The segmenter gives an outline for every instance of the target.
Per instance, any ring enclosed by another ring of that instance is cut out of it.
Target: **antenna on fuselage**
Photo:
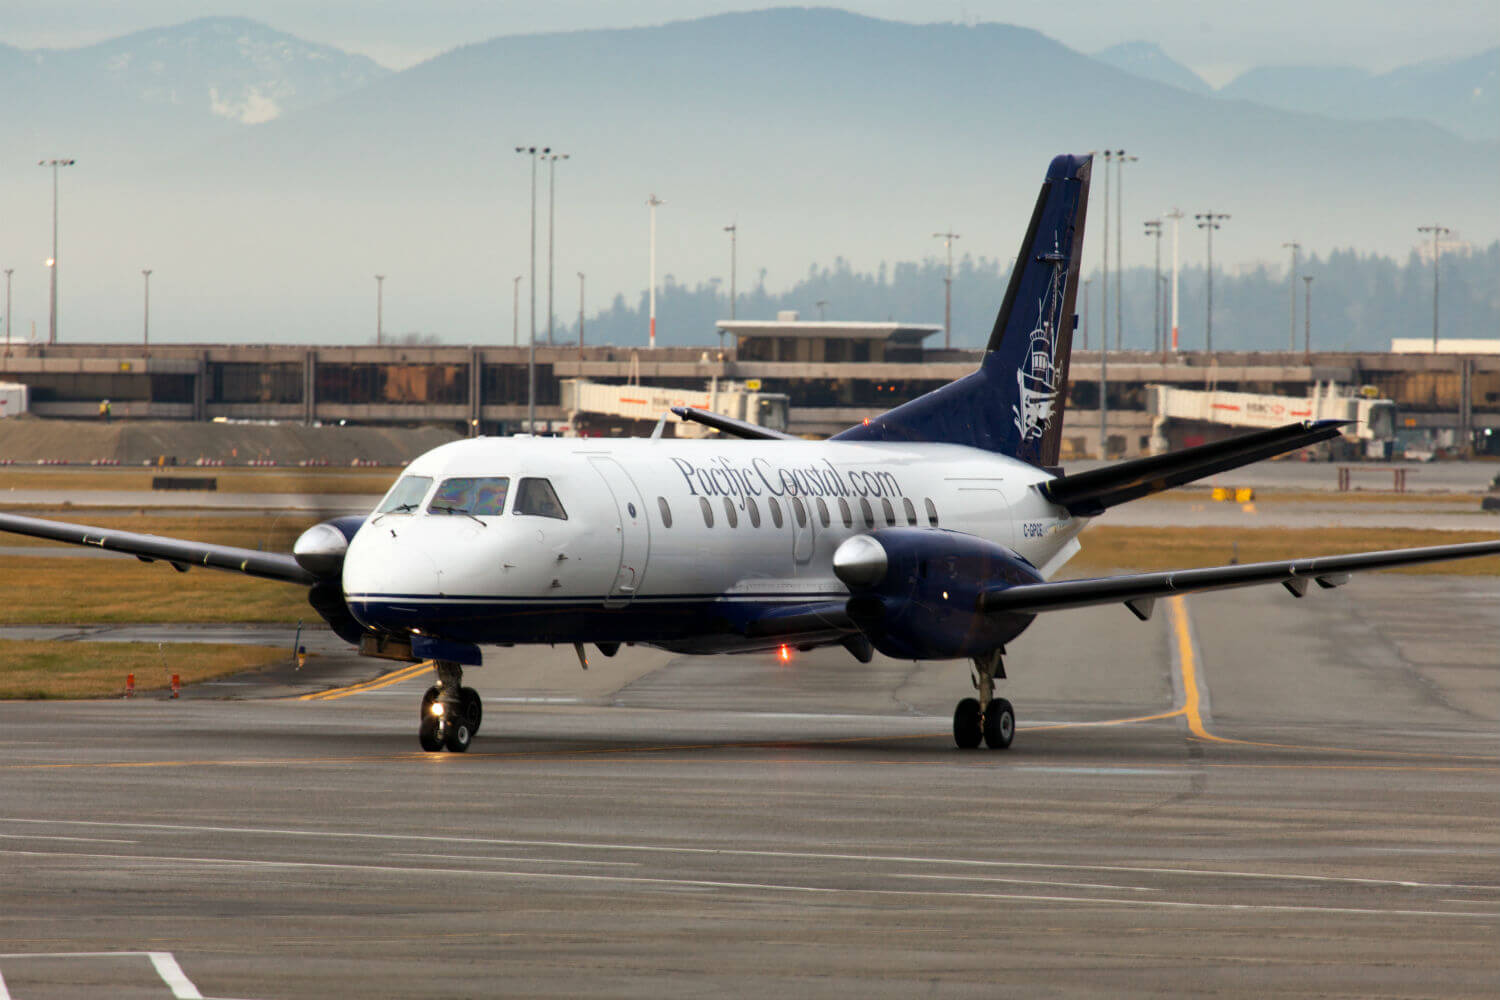
[[[660,440],[663,436],[665,427],[668,419],[672,414],[670,410],[662,413],[650,436],[650,440]]]

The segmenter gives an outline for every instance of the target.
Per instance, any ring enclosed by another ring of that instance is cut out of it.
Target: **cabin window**
[[[848,528],[852,527],[853,521],[852,512],[849,504],[846,499],[840,498],[838,502],[841,516],[844,527]]]
[[[896,517],[894,509],[889,499],[883,498],[881,500],[883,514],[887,525],[892,527],[896,521]]]
[[[737,527],[738,519],[736,510],[733,502],[727,497],[723,497],[722,501],[726,519],[729,527],[733,528]]]
[[[830,515],[827,505],[823,499],[820,497],[815,499],[815,503],[818,511],[820,522],[824,528],[830,527]]]
[[[483,478],[451,478],[443,481],[427,506],[428,513],[436,515],[461,516],[498,516],[504,513],[510,482],[509,477],[487,477]]]
[[[522,478],[518,484],[513,512],[518,515],[530,515],[565,520],[567,516],[550,481],[542,478]]]
[[[781,508],[778,502],[775,498],[768,498],[767,502],[770,509],[773,523],[777,529],[783,528],[783,516]]]
[[[924,502],[928,519],[930,526],[937,527],[939,523],[938,513],[932,500],[928,497]]]
[[[800,497],[793,497],[792,504],[796,518],[798,527],[806,528],[807,524],[807,512],[804,504]]]
[[[759,528],[761,524],[761,517],[759,509],[753,498],[746,497],[745,501],[747,511],[752,527]]]
[[[433,481],[431,477],[405,476],[398,480],[377,509],[376,514],[395,514],[410,513],[418,507]]]
[[[658,500],[661,522],[665,528],[672,528],[672,514],[668,503],[665,497],[658,496]]]
[[[874,527],[874,516],[872,508],[867,498],[861,498],[859,502],[862,516],[865,527],[869,529]]]
[[[700,497],[699,500],[705,526],[711,529],[714,525],[714,520],[712,507],[707,498]]]

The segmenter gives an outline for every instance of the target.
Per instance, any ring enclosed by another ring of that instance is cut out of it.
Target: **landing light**
[[[440,717],[444,715],[445,711],[444,705],[440,702],[435,702],[431,705],[430,710],[431,714],[436,717]]]

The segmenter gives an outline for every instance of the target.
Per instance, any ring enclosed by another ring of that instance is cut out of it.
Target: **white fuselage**
[[[352,540],[343,567],[343,587],[355,616],[379,630],[444,636],[470,642],[640,642],[692,647],[695,630],[722,634],[730,624],[772,609],[847,597],[848,591],[831,572],[834,549],[853,535],[893,526],[936,526],[1010,546],[1048,576],[1078,548],[1074,538],[1086,523],[1045,500],[1033,486],[1050,477],[1042,469],[996,454],[956,445],[733,440],[555,439],[520,437],[469,439],[440,447],[411,462],[403,477],[431,479],[415,510],[374,515]],[[458,477],[506,478],[511,496],[499,515],[455,516],[428,512],[443,481]],[[566,518],[515,513],[517,486],[525,478],[545,478],[554,490]]]

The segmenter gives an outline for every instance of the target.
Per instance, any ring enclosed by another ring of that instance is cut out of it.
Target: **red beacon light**
[[[791,648],[787,645],[784,644],[779,647],[779,658],[782,663],[789,663],[791,659]]]

